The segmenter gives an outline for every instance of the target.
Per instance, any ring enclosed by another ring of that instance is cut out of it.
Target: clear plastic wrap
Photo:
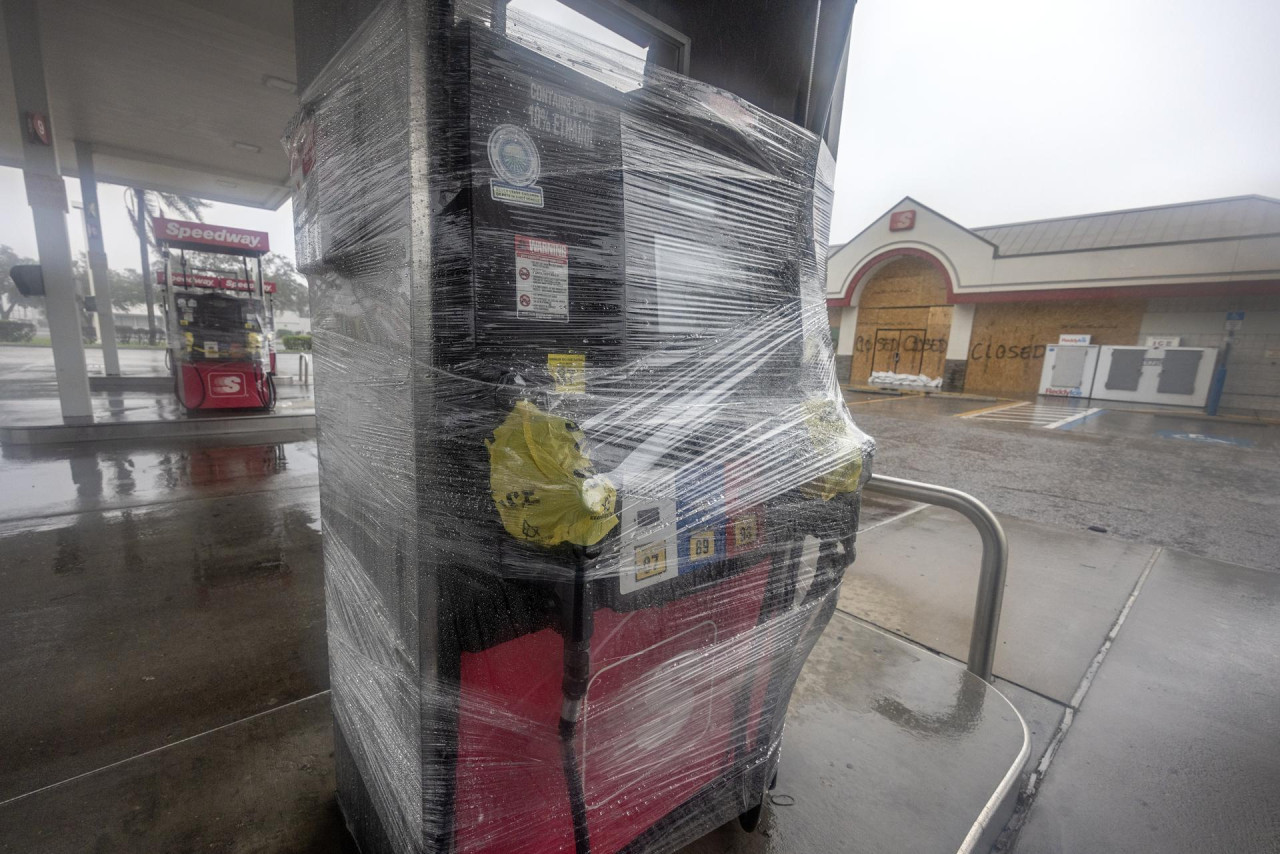
[[[650,853],[672,850],[760,804],[776,767],[787,703],[800,668],[835,607],[838,584],[853,555],[860,487],[868,476],[873,443],[854,426],[836,383],[823,292],[833,161],[816,137],[736,97],[526,19],[506,35],[479,10],[436,21],[417,3],[384,3],[307,92],[290,134],[299,261],[311,282],[328,619],[340,803],[362,851]]]
[[[257,258],[206,257],[204,253],[165,249],[166,270],[156,274],[164,296],[168,348],[175,367],[175,391],[187,409],[232,408],[271,408],[275,399],[271,345],[273,330],[265,302],[266,292],[260,290],[258,278],[259,262]]]
[[[197,286],[192,288],[183,287],[183,279],[179,279],[174,296],[176,328],[170,332],[170,345],[180,351],[185,361],[233,361],[266,364],[267,357],[265,311],[261,299],[207,291],[203,282],[217,277],[209,276],[190,276]]]

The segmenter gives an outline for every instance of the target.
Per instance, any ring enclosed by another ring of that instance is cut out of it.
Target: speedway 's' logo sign
[[[152,222],[158,242],[167,242],[181,247],[207,251],[234,250],[242,254],[266,253],[270,250],[268,233],[256,231],[155,217]]]
[[[243,375],[238,374],[226,373],[214,373],[209,375],[210,383],[210,393],[215,396],[235,396],[244,393]]]

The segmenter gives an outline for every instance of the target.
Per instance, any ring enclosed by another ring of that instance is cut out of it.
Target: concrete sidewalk
[[[1059,750],[1016,844],[1019,854],[1067,854],[1104,851],[1198,854],[1205,852],[1280,852],[1280,573],[1255,570],[1165,550],[1154,565]]]
[[[1147,852],[1280,851],[1280,628],[1280,572],[1253,569],[1085,531],[1071,531],[1005,517],[1003,521],[1010,543],[1010,563],[995,671],[998,683],[1031,725],[1035,737],[1028,778],[1054,737],[1061,743],[1004,842],[1027,854],[1068,854],[1107,851]],[[867,532],[841,594],[842,609],[952,658],[965,658],[980,549],[976,531],[958,515],[932,507]]]

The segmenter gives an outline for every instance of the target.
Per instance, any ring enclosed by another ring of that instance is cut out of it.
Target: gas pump
[[[853,426],[835,383],[823,287],[831,160],[816,137],[726,92],[654,67],[631,92],[600,83],[616,60],[606,50],[530,24],[536,40],[509,38],[480,13],[424,23],[418,4],[384,4],[307,92],[291,133],[299,262],[311,280],[330,650],[340,804],[362,851],[610,854],[668,851],[735,817],[753,828],[776,767],[787,703],[800,668],[835,607],[837,586],[852,555],[860,486],[868,476],[873,444]]]
[[[275,403],[274,304],[275,283],[263,281],[261,259],[269,250],[269,236],[265,233],[199,223],[154,218],[153,225],[166,269],[156,275],[163,295],[168,331],[168,361],[174,376],[175,396],[187,411],[219,409],[256,409],[270,411]]]

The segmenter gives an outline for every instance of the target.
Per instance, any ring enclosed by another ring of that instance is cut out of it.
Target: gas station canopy
[[[288,161],[278,140],[298,104],[298,94],[377,4],[369,0],[161,0],[40,0],[38,5],[53,136],[63,174],[76,177],[75,140],[92,144],[97,180],[274,210],[288,197]],[[834,149],[852,0],[807,1],[781,5],[761,0],[667,3],[656,0],[568,0],[567,4],[633,40],[650,46],[655,61],[740,94],[767,110],[823,134]],[[21,132],[14,97],[6,37],[0,44],[0,165],[23,167]]]
[[[288,161],[278,139],[296,108],[293,12],[290,0],[41,0],[39,10],[53,137],[64,174],[76,176],[75,139],[91,142],[98,180],[274,210],[287,198]],[[15,102],[6,34],[0,48],[0,165],[23,166],[21,131]]]

